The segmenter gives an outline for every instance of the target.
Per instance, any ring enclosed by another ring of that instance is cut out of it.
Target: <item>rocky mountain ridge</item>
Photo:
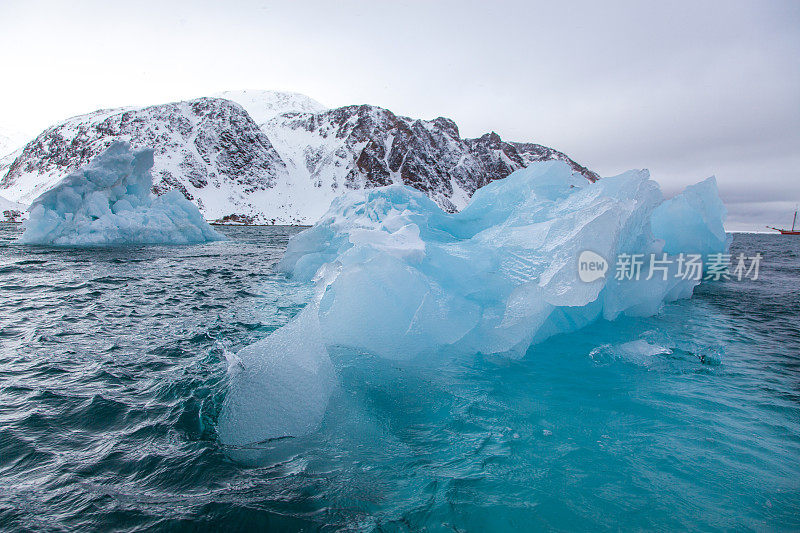
[[[400,116],[378,106],[360,105],[329,109],[301,94],[251,91],[222,93],[230,98],[206,98],[146,107],[103,110],[72,118],[47,129],[20,150],[0,160],[0,196],[25,205],[119,139],[130,143],[134,149],[149,147],[155,149],[154,193],[161,194],[174,187],[198,206],[207,219],[221,222],[268,224],[310,224],[323,214],[334,197],[350,190],[402,182],[425,192],[448,212],[463,208],[476,189],[535,161],[558,159],[567,162],[575,171],[593,182],[597,175],[556,150],[538,144],[506,142],[493,132],[474,139],[461,138],[456,124],[450,119],[419,120]],[[264,121],[257,125],[254,115]]]

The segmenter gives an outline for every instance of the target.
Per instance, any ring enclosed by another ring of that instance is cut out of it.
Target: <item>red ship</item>
[[[800,231],[795,230],[796,223],[797,219],[797,215],[798,211],[796,210],[794,214],[794,218],[791,230],[782,229],[768,226],[767,227],[774,230],[778,231],[784,235],[800,235]]]

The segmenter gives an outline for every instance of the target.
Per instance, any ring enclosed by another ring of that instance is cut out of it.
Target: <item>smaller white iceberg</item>
[[[223,235],[212,229],[202,216],[197,207],[174,190],[157,197],[151,193],[152,183],[153,150],[132,151],[128,143],[116,142],[84,167],[66,177],[54,187],[35,199],[29,209],[30,217],[25,223],[21,242],[29,244],[68,246],[93,246],[135,244],[193,244],[226,239]]]

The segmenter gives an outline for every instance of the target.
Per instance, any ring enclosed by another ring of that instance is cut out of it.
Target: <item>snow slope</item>
[[[212,97],[230,100],[239,104],[245,109],[254,121],[261,124],[278,115],[290,112],[307,112],[314,113],[326,110],[325,106],[307,96],[298,93],[260,90],[243,90],[239,91],[225,91],[212,95]]]
[[[1,196],[0,197],[0,222],[20,222],[25,215],[26,206],[9,200]]]
[[[13,161],[21,152],[21,145],[25,143],[26,136],[20,132],[11,128],[0,126],[0,177],[4,176]],[[16,222],[21,220],[27,206],[7,199],[0,195],[0,222]]]
[[[0,159],[18,149],[28,140],[28,136],[17,130],[8,127],[0,126]]]

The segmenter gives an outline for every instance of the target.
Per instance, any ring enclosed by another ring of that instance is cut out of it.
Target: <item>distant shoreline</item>
[[[286,225],[282,224],[226,224],[222,223],[208,222],[210,226],[233,227],[301,227],[305,228],[312,227],[312,225],[300,225],[290,224]]]
[[[212,222],[208,222],[210,226],[229,227],[290,227],[307,228],[312,227],[312,225],[290,224],[225,224]],[[726,231],[727,234],[748,234],[771,235],[779,236],[779,233],[771,231],[747,231],[739,230],[737,231]],[[21,224],[24,222],[4,221],[0,221],[3,224]]]
[[[223,224],[211,222],[207,222],[212,226],[233,227],[296,227],[307,228],[312,226],[310,225],[299,225],[290,224],[292,225],[274,224]],[[14,224],[19,225],[24,223],[21,221],[0,221],[1,224]]]

